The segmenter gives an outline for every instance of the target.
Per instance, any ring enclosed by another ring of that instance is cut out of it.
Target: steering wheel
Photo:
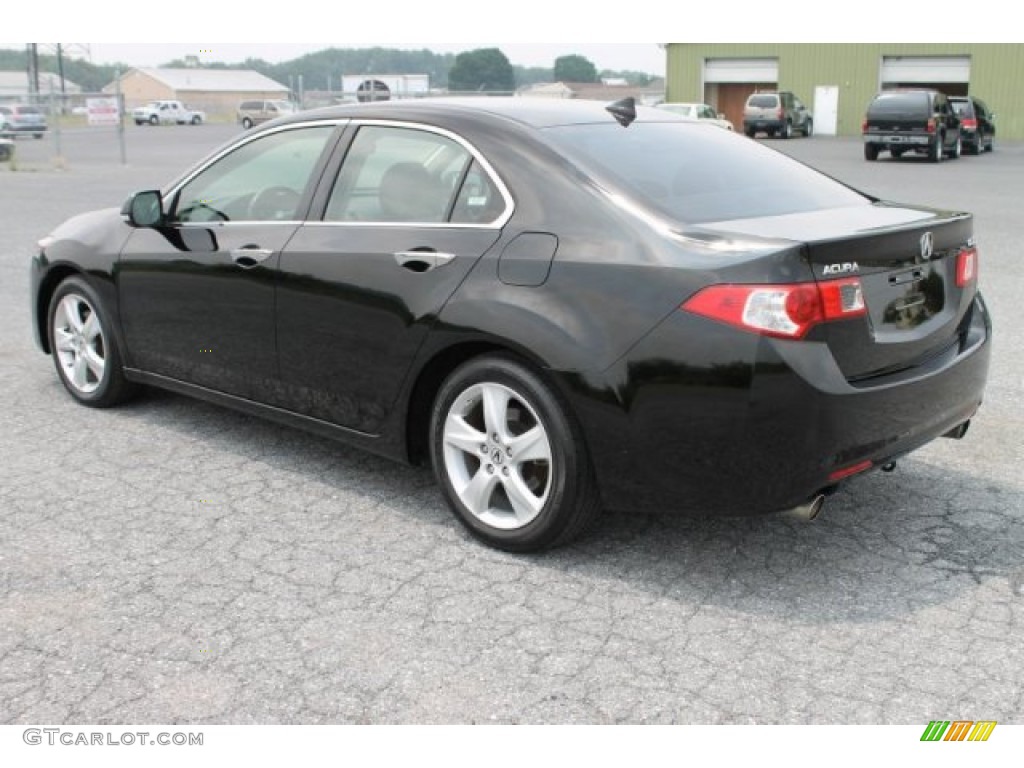
[[[301,198],[300,194],[293,189],[283,186],[273,186],[262,190],[253,196],[248,207],[248,219],[256,221],[281,221],[295,218],[295,212]]]

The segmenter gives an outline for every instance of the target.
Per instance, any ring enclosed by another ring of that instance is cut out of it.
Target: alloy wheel
[[[526,397],[507,386],[493,382],[480,382],[468,387],[454,401],[446,414],[442,434],[444,467],[455,494],[472,515],[484,524],[500,530],[516,530],[529,524],[540,514],[551,492],[553,479],[552,448],[547,429]]]
[[[87,395],[94,392],[102,383],[107,364],[107,345],[98,314],[88,300],[79,294],[69,293],[61,299],[53,316],[53,335],[55,351],[66,382],[79,394]]]

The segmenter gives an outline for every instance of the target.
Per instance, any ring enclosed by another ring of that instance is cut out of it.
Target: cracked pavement
[[[1020,300],[1024,263],[1017,256],[1016,216],[1024,196],[1024,144],[1000,144],[994,154],[933,165],[916,161],[865,163],[856,139],[766,142],[878,196],[976,211],[981,280],[997,333],[987,400],[964,441],[940,440],[902,460],[895,474],[872,473],[845,486],[812,525],[773,518],[716,519],[610,513],[578,544],[536,557],[491,552],[468,537],[450,514],[427,469],[403,467],[333,442],[211,405],[152,390],[121,409],[98,411],[74,405],[32,340],[28,310],[28,263],[36,240],[72,213],[119,203],[132,191],[158,186],[238,129],[211,126],[128,130],[130,167],[118,167],[112,139],[65,135],[68,171],[53,170],[50,142],[19,142],[20,172],[0,168],[0,297],[9,317],[0,327],[0,669],[0,723],[920,723],[935,719],[987,719],[1024,723],[1024,422]]]

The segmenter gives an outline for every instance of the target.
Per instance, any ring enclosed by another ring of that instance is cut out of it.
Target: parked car
[[[906,152],[925,153],[932,162],[940,162],[944,157],[959,158],[962,148],[960,121],[948,98],[941,92],[927,89],[886,90],[876,95],[868,107],[862,128],[865,160],[875,161],[881,151],[889,151],[893,158],[899,158]]]
[[[14,104],[0,105],[0,135],[15,137],[22,134],[30,134],[37,139],[42,139],[48,130],[47,118],[43,109],[34,105]]]
[[[813,134],[813,118],[800,99],[790,92],[779,92],[761,92],[750,94],[745,104],[743,121],[745,134],[752,138],[759,132],[764,132],[770,135],[788,139],[796,132],[808,137]]]
[[[237,121],[247,130],[256,125],[284,116],[293,114],[297,111],[293,103],[283,100],[250,100],[240,103],[237,112]]]
[[[961,139],[973,154],[980,155],[984,150],[993,151],[996,131],[995,122],[995,115],[989,108],[985,102],[975,96],[950,96],[949,100],[955,112],[960,119]]]
[[[205,121],[205,113],[200,110],[194,110],[189,108],[181,102],[176,100],[156,100],[133,110],[132,117],[136,125],[185,124],[198,125]]]
[[[733,124],[725,118],[724,114],[718,113],[709,105],[701,103],[661,103],[657,107],[692,119],[703,120],[731,131],[735,129]]]
[[[961,437],[982,400],[990,354],[991,321],[977,286],[978,257],[970,214],[877,201],[754,141],[627,100],[607,107],[588,101],[465,98],[367,103],[293,116],[240,136],[162,189],[137,192],[121,207],[73,217],[42,240],[31,267],[31,308],[36,337],[70,396],[86,406],[113,406],[140,384],[166,388],[330,436],[401,461],[429,461],[453,513],[473,535],[498,548],[528,552],[571,540],[606,507],[726,514],[788,510],[813,518],[827,494],[854,475],[883,466],[939,436]]]

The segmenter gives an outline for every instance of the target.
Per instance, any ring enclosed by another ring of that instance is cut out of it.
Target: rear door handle
[[[231,256],[234,262],[243,268],[249,269],[254,267],[264,261],[272,255],[273,249],[265,249],[254,246],[245,246],[231,251]]]
[[[440,252],[426,249],[395,252],[394,256],[399,266],[414,272],[424,272],[445,266],[450,263],[456,258],[456,254]]]

